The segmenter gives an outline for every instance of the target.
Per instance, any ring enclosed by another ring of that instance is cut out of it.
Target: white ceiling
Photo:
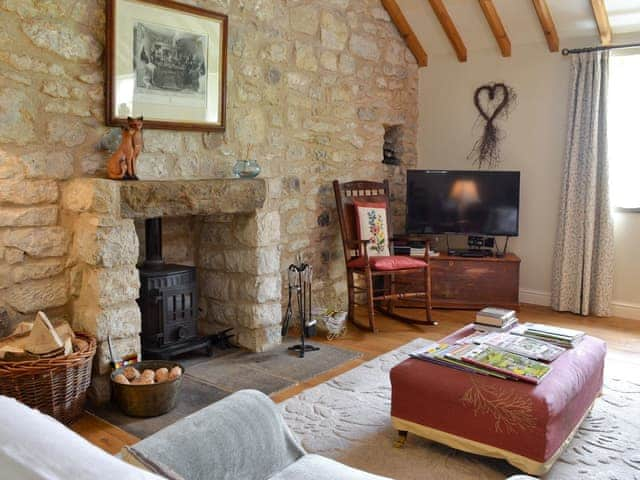
[[[567,48],[599,45],[599,37],[592,10],[590,0],[547,0],[560,40],[560,48]],[[533,4],[532,0],[493,0],[510,40],[516,55],[518,45],[540,44],[542,49],[547,47]],[[470,57],[477,50],[493,49],[500,54],[495,40],[487,23],[477,0],[443,0],[467,48]],[[445,55],[454,55],[453,50],[430,6],[428,0],[397,0],[411,26],[430,56]],[[605,0],[613,33],[613,42],[625,40],[636,35],[640,37],[640,0]]]

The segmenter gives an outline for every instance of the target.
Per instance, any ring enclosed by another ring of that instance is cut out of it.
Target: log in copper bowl
[[[147,360],[130,365],[137,369],[141,372],[146,369],[156,370],[163,367],[169,370],[175,366],[179,366],[183,372],[180,377],[160,383],[144,385],[130,385],[118,383],[114,379],[116,375],[123,373],[124,368],[115,369],[111,375],[111,382],[113,390],[113,397],[121,410],[128,415],[138,417],[153,417],[167,413],[175,407],[180,392],[182,379],[184,374],[184,368],[176,362],[157,360]]]

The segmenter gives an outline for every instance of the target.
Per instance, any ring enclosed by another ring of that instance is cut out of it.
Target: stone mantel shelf
[[[228,178],[210,179],[155,181],[118,181],[95,178],[77,178],[68,182],[63,191],[63,203],[67,210],[79,212],[86,211],[100,211],[104,213],[114,213],[121,218],[140,219],[167,216],[179,216],[229,214],[246,214],[257,211],[263,207],[266,197],[266,183],[264,179],[232,179]]]
[[[121,213],[123,218],[146,218],[164,216],[208,215],[216,214],[249,213],[261,208],[264,204],[266,196],[266,182],[262,179],[208,179],[206,180],[144,181],[131,181],[119,182],[121,202]]]

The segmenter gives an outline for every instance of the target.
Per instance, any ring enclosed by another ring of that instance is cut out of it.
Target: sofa
[[[236,393],[193,414],[125,449],[116,457],[106,453],[52,418],[27,407],[11,398],[0,396],[0,477],[15,480],[49,479],[54,480],[112,478],[122,480],[238,480],[386,480],[382,477],[357,470],[321,456],[306,453],[284,422],[275,404],[265,395],[257,391],[245,390]]]
[[[92,480],[100,478],[127,480],[384,480],[385,478],[352,468],[327,458],[305,452],[283,420],[276,405],[265,395],[257,391],[245,390],[236,393],[193,414],[125,449],[117,456],[110,455],[87,441],[52,418],[27,407],[11,398],[0,396],[0,477],[15,480],[45,479],[50,480]]]

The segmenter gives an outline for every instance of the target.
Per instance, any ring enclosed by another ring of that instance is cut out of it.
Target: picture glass
[[[151,121],[207,124],[216,126],[222,124],[223,80],[223,23],[221,19],[203,16],[137,0],[116,0],[114,26],[113,92],[112,99],[113,118],[117,121],[132,116],[144,116],[145,124]]]

